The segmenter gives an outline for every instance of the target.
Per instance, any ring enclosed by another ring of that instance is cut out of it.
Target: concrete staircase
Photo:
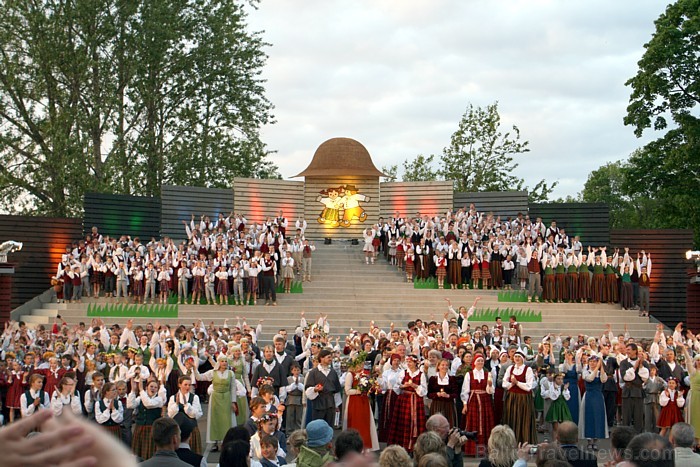
[[[605,329],[605,324],[610,323],[615,334],[623,333],[625,324],[634,338],[652,338],[656,325],[647,318],[638,317],[636,311],[625,311],[614,305],[590,304],[498,303],[496,291],[446,290],[415,289],[395,267],[390,265],[380,256],[376,264],[365,264],[361,245],[352,245],[348,242],[337,241],[332,245],[318,245],[313,259],[312,282],[304,282],[304,294],[278,294],[276,307],[266,306],[259,300],[257,306],[203,306],[179,305],[179,322],[187,325],[201,318],[206,323],[213,321],[220,325],[226,317],[232,326],[237,316],[246,317],[248,324],[253,325],[264,319],[262,341],[269,341],[278,329],[285,328],[290,332],[298,325],[302,309],[310,322],[322,314],[327,314],[332,334],[343,336],[352,328],[362,331],[367,330],[372,319],[378,326],[388,331],[390,323],[394,322],[398,328],[403,328],[408,321],[418,318],[440,322],[447,308],[444,298],[449,298],[456,308],[461,305],[470,306],[476,296],[482,296],[479,308],[526,310],[542,312],[542,323],[523,323],[524,333],[538,340],[547,333],[570,335],[600,335]],[[87,306],[91,298],[80,304],[47,304],[20,318],[30,326],[50,324],[58,313],[70,324],[87,320]],[[127,318],[105,318],[105,322],[124,324]],[[135,323],[146,324],[152,318],[134,318]],[[174,325],[178,320],[169,320],[169,324]],[[97,302],[106,302],[104,297]]]

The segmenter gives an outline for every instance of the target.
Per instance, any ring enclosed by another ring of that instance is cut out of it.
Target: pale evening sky
[[[262,0],[257,10],[249,9],[248,26],[255,31],[264,30],[263,39],[273,45],[265,49],[270,58],[263,72],[268,98],[273,102],[276,123],[263,128],[262,135],[284,179],[305,169],[318,145],[330,138],[343,135],[364,143],[377,167],[399,164],[420,154],[439,156],[469,103],[483,107],[498,100],[504,130],[517,124],[532,151],[518,157],[517,175],[533,186],[540,178],[560,181],[553,197],[578,194],[590,172],[608,161],[623,159],[654,136],[652,132],[640,140],[622,123],[631,90],[623,83],[635,75],[644,47],[654,30],[654,20],[665,10],[666,2],[647,0],[591,0],[587,1],[507,0],[497,1],[453,0]]]

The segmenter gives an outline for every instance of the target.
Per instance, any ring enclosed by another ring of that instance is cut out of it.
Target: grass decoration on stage
[[[518,322],[542,322],[541,312],[529,309],[525,310],[508,307],[503,309],[499,308],[492,309],[490,308],[476,310],[474,314],[469,319],[470,322],[494,322],[497,317],[501,317],[505,322],[511,315],[515,315]]]
[[[527,302],[528,298],[527,291],[523,290],[503,290],[498,292],[498,302]]]
[[[90,317],[95,317],[140,318],[178,318],[178,304],[99,304],[90,303],[86,314]]]
[[[303,293],[303,289],[302,282],[300,281],[291,281],[290,293]],[[284,282],[280,282],[276,289],[276,293],[279,294],[283,294],[284,292]]]

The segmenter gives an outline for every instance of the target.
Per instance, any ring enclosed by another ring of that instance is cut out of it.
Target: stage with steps
[[[366,265],[361,245],[352,245],[348,242],[336,241],[331,245],[318,244],[313,257],[312,282],[303,282],[303,294],[277,294],[277,306],[265,306],[263,299],[253,306],[179,305],[179,319],[160,320],[174,326],[179,322],[186,325],[200,319],[207,323],[213,321],[220,326],[227,317],[231,327],[238,316],[247,318],[248,325],[254,326],[263,319],[262,341],[269,342],[278,329],[285,328],[291,333],[299,323],[302,309],[309,324],[321,314],[327,315],[332,335],[343,338],[351,328],[364,332],[368,330],[370,321],[388,332],[391,321],[400,329],[404,329],[407,322],[416,319],[442,321],[447,305],[444,299],[449,297],[455,309],[462,305],[470,306],[477,295],[482,297],[477,309],[508,309],[541,312],[543,322],[523,322],[523,334],[532,336],[535,343],[548,333],[568,335],[601,335],[609,322],[615,335],[622,333],[626,324],[630,335],[638,339],[654,337],[656,323],[639,316],[637,311],[622,310],[619,305],[597,304],[562,304],[510,302],[498,302],[497,291],[485,290],[415,289],[395,267],[390,265],[381,255],[375,264]],[[81,321],[88,323],[87,309],[90,302],[106,303],[109,299],[86,299],[80,304],[47,304],[20,318],[30,326],[39,324],[50,325],[57,313],[71,325]],[[103,320],[108,324],[117,323],[124,325],[129,318],[107,317]],[[136,324],[152,323],[153,317],[133,318]],[[479,324],[483,323],[471,318],[470,323]],[[503,314],[503,320],[507,323],[508,316]]]

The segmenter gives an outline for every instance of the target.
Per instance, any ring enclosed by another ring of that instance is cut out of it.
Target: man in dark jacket
[[[591,452],[581,450],[578,446],[578,428],[576,424],[570,421],[566,421],[559,424],[557,433],[559,444],[566,457],[566,460],[574,467],[597,467],[597,458],[595,454]]]

